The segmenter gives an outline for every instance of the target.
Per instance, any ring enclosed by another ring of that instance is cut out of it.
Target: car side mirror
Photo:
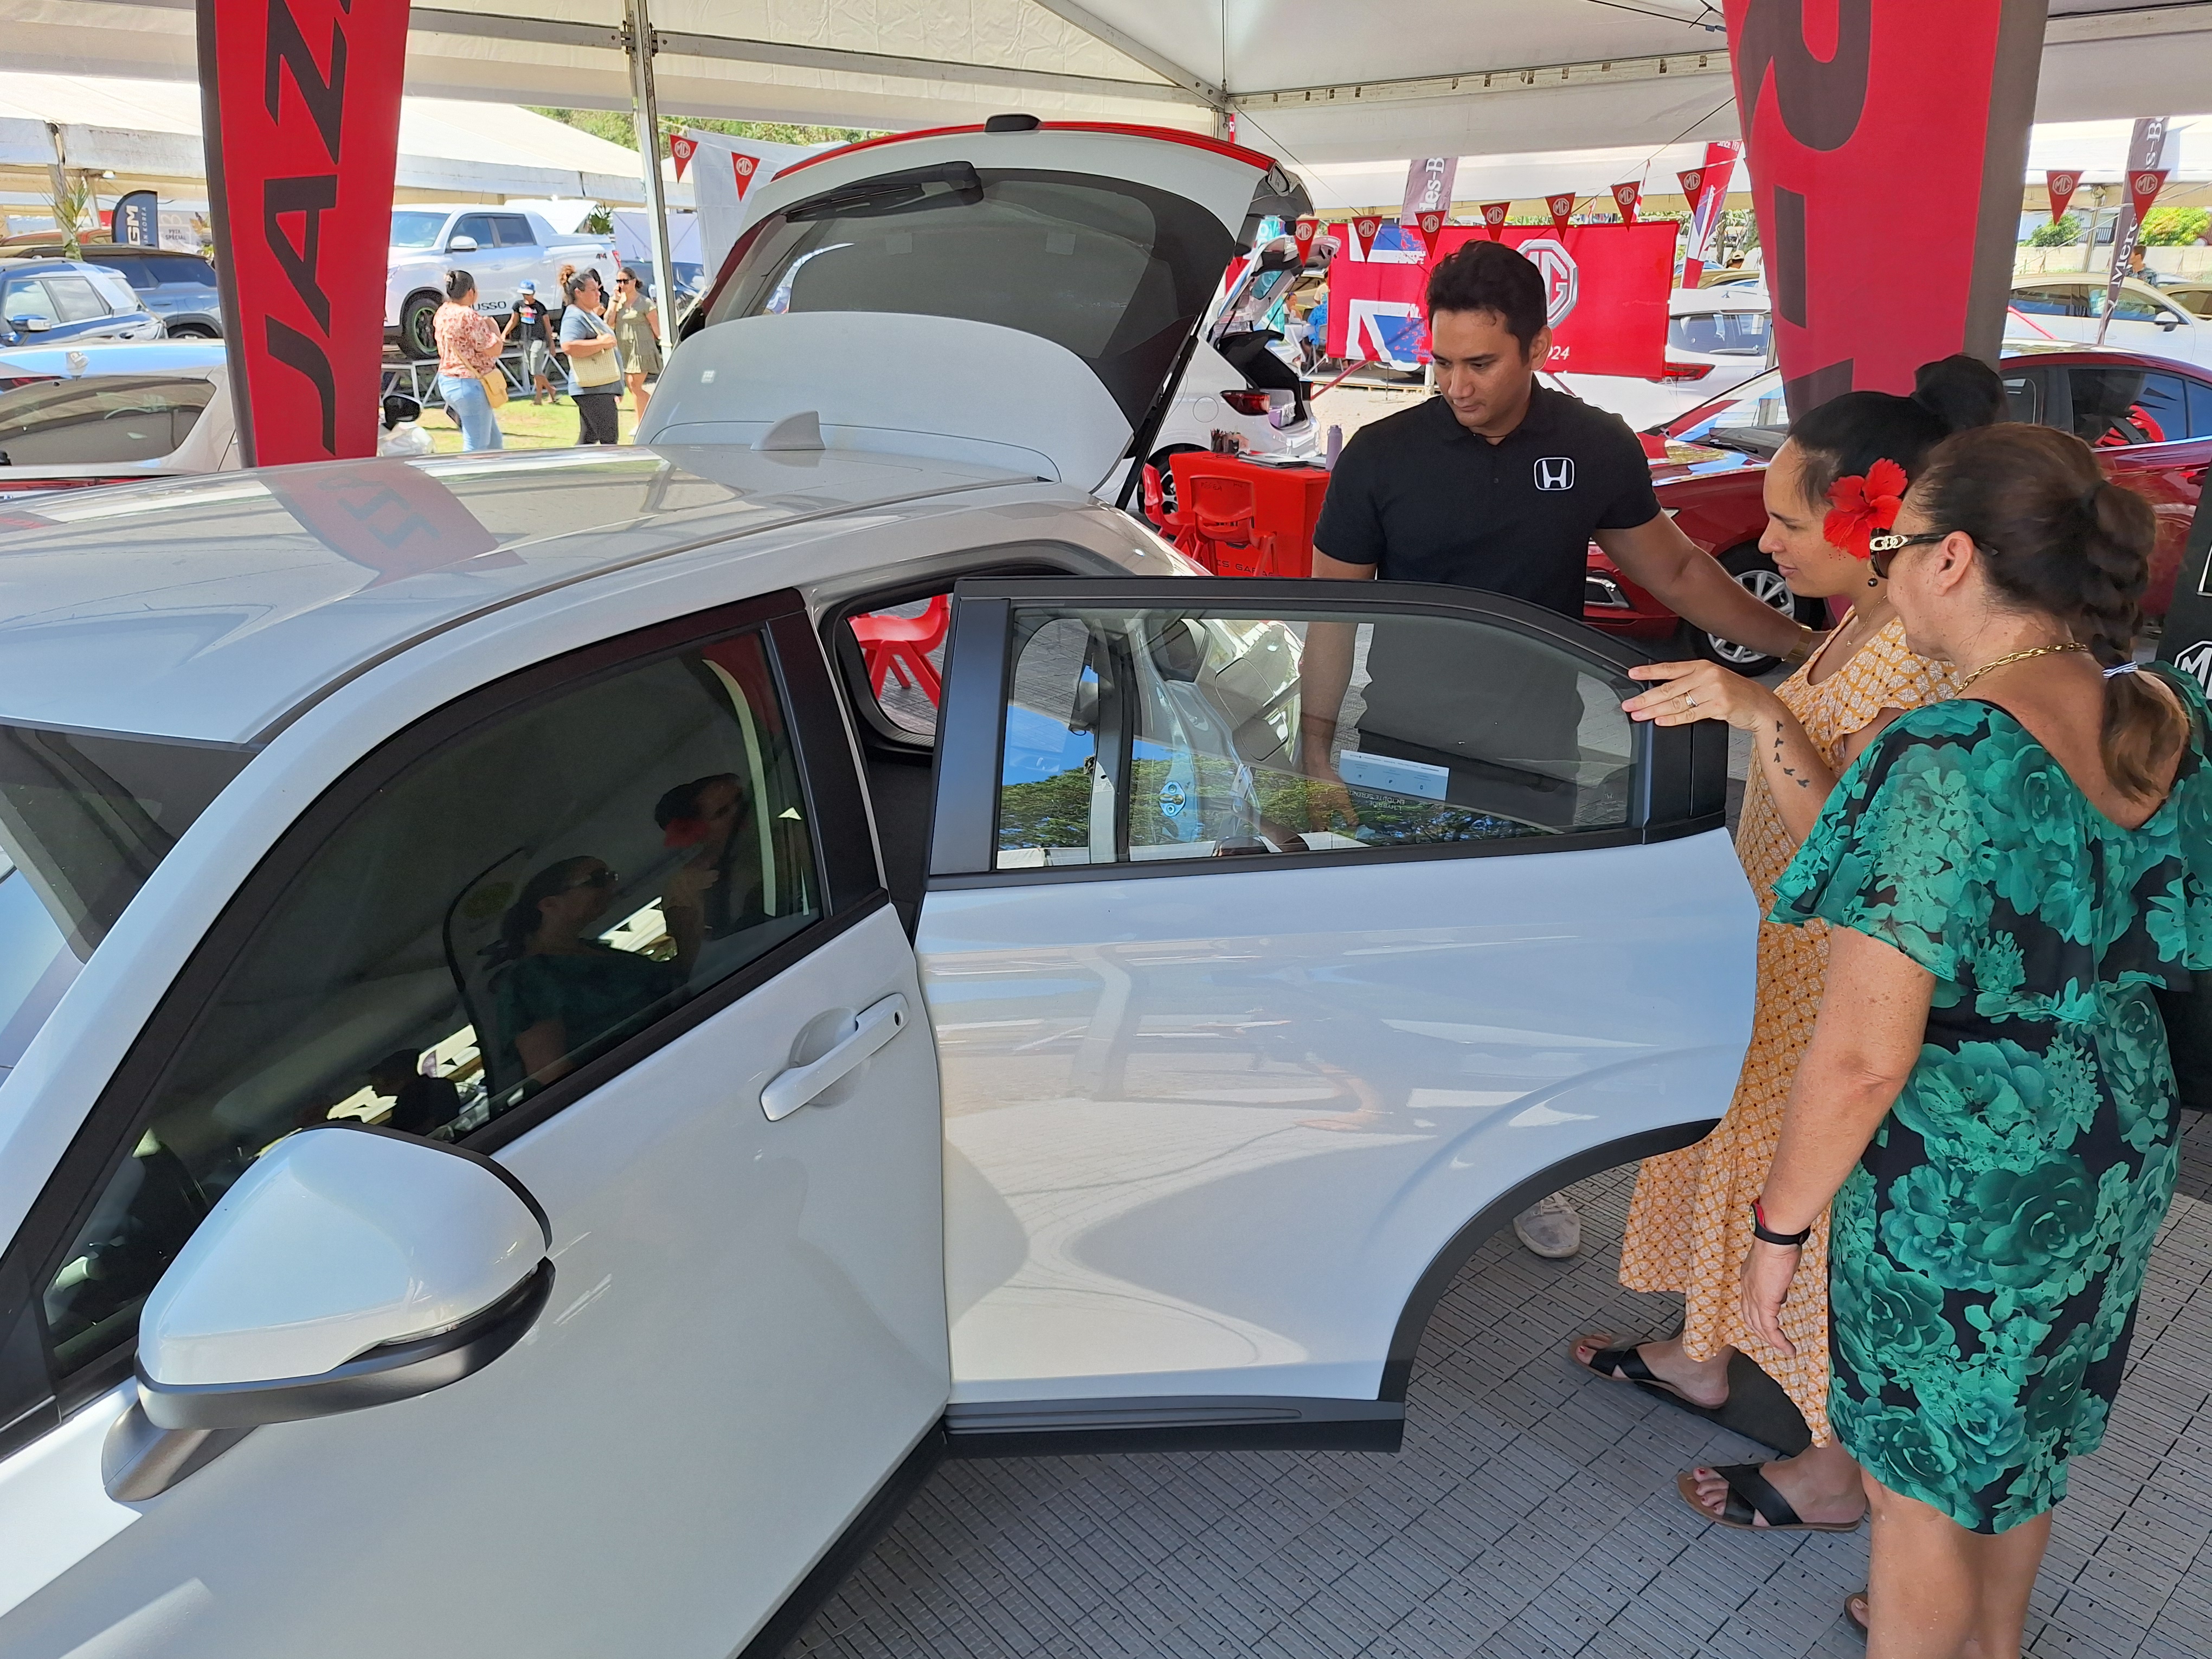
[[[138,1404],[112,1429],[102,1464],[110,1495],[149,1496],[179,1480],[253,1427],[349,1412],[431,1392],[465,1378],[506,1352],[533,1326],[551,1293],[550,1229],[538,1201],[503,1168],[483,1156],[393,1131],[337,1123],[300,1131],[272,1146],[219,1200],[155,1285],[141,1314],[137,1359]]]
[[[473,252],[478,251],[479,245],[475,239],[465,235],[455,235],[450,239],[447,245],[447,252],[457,253]]]
[[[2157,320],[2157,325],[2161,330],[2169,333],[2175,331],[2179,325],[2180,319],[2172,313],[2167,313],[2160,315]]]
[[[7,321],[10,327],[27,332],[40,332],[49,331],[53,325],[53,319],[46,314],[35,313],[23,313],[8,317]]]
[[[387,431],[401,424],[420,419],[422,412],[422,404],[418,399],[408,394],[390,393],[384,396],[380,402],[381,423]]]

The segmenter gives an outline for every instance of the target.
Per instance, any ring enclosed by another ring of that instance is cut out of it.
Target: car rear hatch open
[[[650,442],[757,441],[778,420],[812,410],[828,445],[972,459],[1094,489],[1152,423],[1231,260],[1256,238],[1264,220],[1306,211],[1305,191],[1267,157],[1226,143],[1164,130],[1036,123],[1000,117],[990,126],[871,141],[801,162],[757,189],[757,218],[739,239],[661,380],[640,439]]]

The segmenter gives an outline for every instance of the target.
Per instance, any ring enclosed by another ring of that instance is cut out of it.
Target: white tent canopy
[[[653,0],[661,106],[671,114],[787,119],[890,129],[970,121],[997,110],[1027,109],[1047,118],[1134,120],[1202,129],[1233,109],[1242,136],[1300,166],[1376,160],[1410,153],[1484,155],[1603,146],[1640,148],[1737,135],[1719,4],[1703,0],[1396,0],[1383,7],[1326,0],[911,0],[855,6],[848,0]],[[621,0],[569,0],[552,15],[514,0],[433,0],[413,8],[407,86],[417,94],[477,100],[628,107],[626,64],[616,40]],[[2212,0],[2051,0],[2037,115],[2048,122],[2163,113],[2198,104],[2212,33]],[[12,69],[189,80],[195,75],[192,0],[0,0],[0,33]]]

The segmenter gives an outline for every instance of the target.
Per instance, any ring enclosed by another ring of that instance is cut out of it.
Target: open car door
[[[1220,141],[1165,130],[1039,123],[1015,116],[972,128],[865,142],[798,164],[759,189],[757,220],[738,240],[659,385],[640,442],[762,442],[785,417],[812,412],[829,445],[972,459],[1094,489],[1157,424],[1230,262],[1266,222],[1305,210],[1306,193],[1267,156]]]
[[[1537,1197],[1585,1174],[1696,1140],[1726,1106],[1750,1030],[1756,908],[1723,827],[1725,733],[1632,724],[1620,709],[1635,649],[1517,600],[1419,585],[1062,577],[963,583],[957,591],[939,746],[930,875],[915,939],[944,1079],[953,1433],[1013,1446],[1030,1436],[1167,1434],[1200,1442],[1395,1446],[1409,1368],[1429,1311],[1483,1237]]]

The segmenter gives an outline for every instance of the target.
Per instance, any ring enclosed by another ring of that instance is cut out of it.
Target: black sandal
[[[1678,1492],[1700,1518],[1717,1525],[1741,1530],[1844,1532],[1856,1531],[1863,1516],[1848,1523],[1808,1522],[1800,1517],[1784,1495],[1763,1476],[1761,1463],[1709,1466],[1726,1484],[1729,1492],[1722,1512],[1717,1517],[1698,1500],[1693,1471],[1677,1474]]]
[[[1640,1342],[1599,1349],[1592,1353],[1587,1364],[1577,1359],[1573,1362],[1606,1381],[1630,1382],[1692,1412],[1718,1420],[1717,1413],[1726,1405],[1709,1407],[1691,1400],[1673,1385],[1657,1376],[1640,1358]]]

